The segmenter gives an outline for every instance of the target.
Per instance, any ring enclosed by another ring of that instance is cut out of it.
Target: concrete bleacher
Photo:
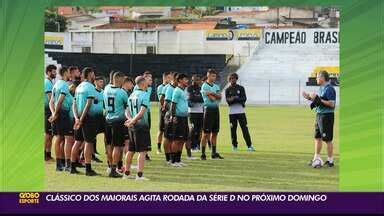
[[[243,64],[237,72],[240,77],[239,83],[246,88],[248,99],[248,104],[280,104],[284,105],[289,104],[307,104],[308,102],[302,98],[301,93],[303,90],[312,92],[318,90],[318,86],[307,86],[306,84],[311,73],[317,66],[339,66],[339,44],[312,44],[302,45],[269,44],[261,43],[257,50],[253,54],[247,63]],[[336,86],[337,96],[340,89]]]

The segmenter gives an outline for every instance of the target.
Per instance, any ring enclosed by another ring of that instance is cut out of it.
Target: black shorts
[[[183,140],[188,140],[189,134],[189,128],[188,121],[188,117],[176,117],[176,122],[177,123],[173,124],[174,130],[174,139]]]
[[[73,135],[73,123],[72,123],[69,115],[69,111],[64,110],[60,110],[59,116],[58,117],[52,124],[52,130],[54,135],[64,136],[68,136]]]
[[[83,142],[84,140],[83,132],[81,126],[78,130],[74,130],[74,137],[75,141],[78,141]]]
[[[130,139],[129,138],[130,141],[128,147],[128,151],[133,152],[141,152],[150,151],[151,149],[151,141],[149,128],[145,127],[141,128],[130,128],[128,131]]]
[[[51,112],[49,108],[45,108],[44,117],[45,122],[44,123],[45,129],[45,133],[51,135],[52,135],[52,125],[48,120],[51,115]]]
[[[97,132],[97,122],[95,117],[93,116],[87,116],[84,120],[84,121],[82,125],[82,131],[84,139],[84,141],[88,143],[92,143],[96,140]]]
[[[323,114],[317,113],[316,117],[315,128],[315,133],[314,137],[317,139],[321,138],[324,141],[332,141],[333,139],[333,135],[334,117],[334,113],[325,113]]]
[[[203,131],[206,133],[217,133],[219,132],[220,120],[219,108],[206,108],[204,109],[203,126]]]
[[[105,117],[103,114],[100,114],[95,116],[97,124],[97,134],[102,133],[104,133],[105,129],[106,122]]]
[[[164,117],[165,119],[165,113],[167,112],[163,111],[162,110],[160,107],[159,112],[159,131],[164,132],[165,126]]]
[[[104,139],[105,145],[111,145],[112,143],[112,124],[107,122],[105,124]]]
[[[164,136],[165,138],[170,140],[174,139],[174,133],[173,122],[170,121],[170,116],[171,116],[169,112],[167,112],[164,117]]]
[[[122,147],[124,146],[125,138],[125,131],[126,127],[124,126],[124,122],[126,121],[117,121],[112,123],[111,122],[112,128],[112,146],[115,147]]]

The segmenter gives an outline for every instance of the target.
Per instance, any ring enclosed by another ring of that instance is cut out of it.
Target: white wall
[[[71,51],[76,52],[81,52],[81,46],[91,46],[91,52],[96,53],[146,54],[148,46],[155,47],[157,54],[223,54],[234,55],[243,57],[247,57],[252,53],[259,43],[258,40],[241,41],[237,40],[206,40],[205,30],[164,31],[143,31],[121,30],[93,30],[89,31],[73,31],[70,33],[72,36]]]

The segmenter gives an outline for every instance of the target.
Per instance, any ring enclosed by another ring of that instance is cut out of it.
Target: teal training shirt
[[[218,94],[220,94],[220,90],[219,86],[213,83],[211,84],[207,82],[204,82],[201,88],[201,92],[203,99],[204,103],[204,107],[211,108],[216,108],[219,106],[220,100],[213,100],[209,99],[209,98],[206,94],[206,92],[212,92]]]
[[[138,90],[133,91],[128,100],[128,105],[127,110],[130,117],[133,118],[140,112],[141,107],[142,107],[146,108],[145,112],[142,118],[136,123],[134,127],[137,128],[149,127],[148,117],[149,115],[149,111],[148,109],[150,101],[146,91],[140,89],[136,89]]]
[[[178,88],[177,86],[173,92],[172,100],[173,101],[171,102],[176,104],[176,116],[183,117],[187,117],[188,115],[188,104],[187,95],[184,89],[183,89],[178,86]]]
[[[158,99],[160,100],[160,98],[162,94],[162,92],[164,88],[166,85],[162,84],[164,83],[160,84],[157,88],[157,93],[156,91]]]
[[[62,80],[58,80],[54,85],[52,89],[52,95],[54,102],[56,108],[60,95],[64,95],[65,96],[63,101],[61,109],[67,111],[69,111],[71,108],[72,103],[71,102],[69,96],[70,98],[70,94],[69,87],[66,81]]]
[[[106,109],[106,120],[109,122],[124,121],[125,119],[125,109],[127,104],[128,98],[128,96],[126,92],[121,88],[113,86],[110,87],[110,88],[105,91],[104,92],[104,101]]]
[[[320,86],[318,93],[319,97],[325,100],[329,101],[333,101],[334,104],[336,104],[336,92],[333,86],[329,83],[329,82],[322,86]],[[319,113],[323,114],[324,113],[332,113],[334,112],[334,108],[329,107],[322,105],[317,107],[316,108],[316,112]]]
[[[166,109],[169,110],[170,108],[170,104],[172,100],[173,93],[175,88],[175,86],[171,85],[169,85],[166,90],[165,95],[165,100],[167,104]]]
[[[76,103],[77,113],[79,117],[81,116],[84,109],[86,105],[88,99],[90,99],[95,100],[96,96],[96,91],[94,85],[88,81],[83,81],[76,89],[75,95]],[[94,102],[92,102],[89,110],[87,114],[87,115],[91,116],[95,116],[96,115],[95,106]]]
[[[149,102],[150,100],[150,99],[152,92],[152,87],[150,86],[148,86],[146,90],[147,95]],[[140,90],[138,86],[139,85],[135,85],[133,91]],[[149,105],[147,108],[150,113],[151,108],[150,104],[150,102]]]
[[[48,93],[52,93],[53,85],[52,81],[46,78],[45,77],[44,84],[44,93],[45,91],[44,100],[44,104],[46,109],[49,109],[49,104]]]

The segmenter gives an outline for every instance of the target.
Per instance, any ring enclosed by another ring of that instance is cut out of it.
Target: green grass
[[[338,112],[336,112],[335,133],[335,146],[336,166],[332,168],[313,169],[307,166],[307,162],[313,157],[313,141],[314,113],[308,107],[290,106],[248,106],[246,110],[249,128],[256,151],[252,153],[246,151],[240,128],[238,128],[239,152],[232,152],[231,148],[230,133],[227,107],[221,107],[221,128],[218,140],[218,150],[225,158],[224,160],[186,161],[190,166],[183,168],[173,168],[165,165],[164,156],[151,152],[152,161],[145,163],[145,175],[152,181],[138,182],[133,180],[111,179],[107,177],[105,172],[106,164],[93,164],[94,169],[103,175],[98,177],[87,177],[83,175],[70,175],[64,172],[55,172],[55,163],[48,163],[46,167],[45,190],[50,191],[338,191],[338,156],[339,143]],[[152,105],[152,148],[156,149],[156,137],[158,121],[157,106]],[[100,153],[104,152],[103,135],[98,135],[98,149]],[[325,160],[326,154],[324,147],[322,155]],[[105,155],[99,157],[105,162]],[[199,157],[198,152],[193,155]]]

